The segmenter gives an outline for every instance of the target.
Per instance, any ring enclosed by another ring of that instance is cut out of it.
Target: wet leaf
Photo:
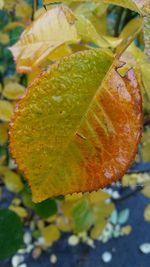
[[[54,225],[51,225],[47,226],[41,229],[42,236],[44,237],[45,243],[47,246],[52,245],[53,242],[57,241],[60,237],[60,232],[58,228],[56,228],[58,227]]]
[[[12,153],[18,165],[29,181],[33,195],[33,200],[37,202],[56,195],[96,190],[109,184],[113,181],[120,179],[133,159],[135,154],[141,133],[142,116],[141,113],[141,98],[137,82],[132,68],[125,77],[121,77],[114,69],[109,72],[105,81],[101,83],[109,68],[113,60],[110,54],[103,50],[95,49],[87,51],[81,52],[62,59],[58,63],[54,64],[36,80],[32,84],[25,95],[21,100],[18,108],[15,113],[10,131],[10,145]]]
[[[144,211],[144,218],[146,221],[150,222],[150,204],[148,204]]]
[[[9,82],[4,86],[3,93],[4,97],[9,98],[7,99],[15,100],[19,98],[24,92],[25,88],[20,84],[16,82],[12,83],[14,82]]]
[[[75,18],[72,12],[67,7],[63,6],[59,6],[49,10],[42,15],[28,27],[26,29],[21,36],[19,41],[15,45],[10,48],[11,52],[12,52],[17,64],[17,72],[30,72],[41,63],[41,61],[45,59],[51,52],[61,45],[67,42],[73,42],[77,41],[77,32],[75,26]]]
[[[13,254],[19,249],[23,242],[23,227],[19,217],[13,212],[6,209],[1,209],[0,212],[0,259],[4,259]]]
[[[9,121],[13,113],[13,107],[11,103],[5,100],[0,100],[0,120],[8,122],[6,121]]]

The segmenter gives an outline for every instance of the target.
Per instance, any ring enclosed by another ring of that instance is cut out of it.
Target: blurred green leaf
[[[23,227],[20,218],[13,212],[6,209],[1,209],[0,212],[0,259],[3,259],[13,254],[19,249],[23,242]]]
[[[42,218],[46,218],[55,214],[56,214],[57,210],[57,205],[55,200],[53,199],[48,199],[40,203],[34,205],[34,211]]]
[[[72,215],[74,227],[75,232],[81,232],[89,229],[92,224],[94,220],[93,211],[90,207],[88,201],[86,199],[82,199],[82,200],[76,203],[73,207],[72,211]]]

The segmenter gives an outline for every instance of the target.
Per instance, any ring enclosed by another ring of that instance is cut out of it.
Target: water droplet
[[[62,100],[62,96],[52,96],[52,98],[55,102],[60,103]]]

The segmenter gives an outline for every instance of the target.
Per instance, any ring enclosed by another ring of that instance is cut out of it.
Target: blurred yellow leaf
[[[17,193],[21,191],[22,190],[24,186],[19,175],[16,173],[10,170],[6,170],[8,171],[4,172],[4,182],[6,186],[9,191]]]
[[[76,25],[78,34],[80,37],[82,41],[88,42],[92,42],[96,44],[100,47],[109,47],[109,43],[105,39],[103,36],[99,35],[95,28],[92,24],[88,19],[81,15],[78,15],[77,18]]]
[[[19,26],[24,27],[24,23],[23,23],[20,21],[12,21],[14,22],[10,22],[3,28],[3,32],[8,32],[16,28],[17,27],[21,27]]]
[[[95,191],[91,192],[92,193],[89,193],[88,197],[90,201],[92,204],[96,204],[104,201],[109,198],[110,198],[110,195],[108,193],[101,190],[96,192]]]
[[[53,60],[51,61],[55,61],[59,59],[64,56],[67,56],[72,53],[72,51],[70,47],[66,44],[64,44],[58,47],[53,51],[49,54],[48,59]]]
[[[142,138],[142,155],[143,161],[148,162],[146,161],[150,161],[150,129],[146,129],[148,130],[144,131]],[[149,91],[150,93],[150,90]]]
[[[137,17],[129,21],[123,29],[119,37],[120,38],[124,39],[129,37],[131,33],[132,34],[133,34],[137,32],[138,31],[139,33],[142,28],[142,24],[143,20],[141,17]]]
[[[3,92],[4,97],[6,97],[6,98],[14,100],[19,98],[24,92],[25,88],[20,84],[16,82],[12,83],[14,82],[9,82],[7,83],[6,83],[4,87]]]
[[[77,33],[75,25],[75,18],[71,10],[64,6],[59,6],[49,10],[42,15],[28,27],[26,29],[21,36],[19,41],[14,45],[10,49],[12,52],[17,64],[17,72],[30,72],[55,49],[61,45],[67,42],[73,42],[77,41]]]
[[[102,202],[98,205],[94,205],[93,208],[95,220],[94,224],[96,225],[100,223],[99,222],[103,219],[104,220],[105,218],[105,220],[110,216],[112,212],[115,208],[114,204],[112,203],[108,203]]]
[[[94,226],[93,227],[90,233],[90,237],[93,239],[96,239],[100,236],[104,229],[106,225],[106,220],[102,217],[96,225]]]
[[[5,121],[9,121],[13,113],[13,105],[9,102],[5,100],[0,100],[0,120]]]
[[[122,185],[123,187],[130,186],[132,187],[137,185],[138,184],[146,184],[150,179],[150,177],[148,173],[142,173],[144,174],[140,173],[141,174],[136,173],[134,174],[127,174],[123,176],[122,181]]]
[[[150,198],[150,184],[146,184],[144,187],[144,190],[143,188],[142,192],[144,195],[145,196],[149,198]]]
[[[1,10],[4,6],[4,0],[0,0],[0,8]]]
[[[11,204],[15,206],[19,206],[21,203],[21,199],[19,198],[14,198],[11,203]]]
[[[45,227],[41,229],[41,233],[45,241],[46,246],[52,245],[53,243],[53,242],[57,241],[60,237],[60,232],[57,226],[56,225],[52,225],[52,224],[50,225]]]
[[[127,8],[139,13],[139,14],[143,15],[148,14],[150,13],[150,1],[148,0],[141,0],[143,1],[135,0],[103,0],[104,4],[105,3],[121,6],[125,8]]]
[[[148,204],[144,211],[144,218],[146,221],[150,222],[150,204]]]
[[[28,216],[27,210],[25,208],[18,206],[10,205],[9,208],[10,210],[16,213],[19,217],[24,218]]]
[[[144,38],[145,48],[145,52],[150,60],[150,16],[146,16],[148,17],[144,17],[143,22],[143,26]]]
[[[59,229],[64,232],[70,232],[72,230],[72,226],[70,221],[69,218],[63,216],[59,216],[59,214],[56,219],[56,223]]]
[[[16,6],[15,10],[16,12],[16,16],[24,18],[24,17],[27,18],[25,17],[29,18],[32,14],[32,6],[27,3],[27,1],[23,0],[19,0],[18,4],[16,1]]]
[[[8,34],[0,32],[0,43],[4,45],[5,45],[9,42],[9,38]]]
[[[1,123],[0,126],[0,145],[2,145],[7,142],[8,138],[8,123]]]
[[[137,174],[134,174],[128,175],[127,174],[123,176],[122,181],[122,185],[123,187],[134,186],[137,184]]]
[[[132,229],[133,228],[129,225],[127,225],[121,228],[121,233],[122,231],[123,235],[129,235],[131,233]]]

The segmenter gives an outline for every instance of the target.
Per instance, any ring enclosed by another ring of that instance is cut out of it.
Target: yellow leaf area
[[[5,100],[0,100],[0,120],[8,122],[10,119],[13,113],[13,107],[12,103],[9,102]]]
[[[6,45],[9,41],[9,37],[6,33],[0,32],[0,42],[1,44]]]
[[[19,98],[24,92],[25,88],[20,84],[16,82],[8,82],[4,87],[3,92],[2,92],[4,97],[6,97],[8,99],[15,100]]]
[[[17,17],[21,17],[23,19],[27,22],[29,19],[29,18],[32,14],[32,9],[31,5],[26,2],[28,1],[22,0],[6,0],[8,1],[4,1],[4,6],[3,8],[9,11],[13,10],[13,11]]]
[[[148,204],[144,211],[144,218],[146,221],[150,222],[150,204]]]
[[[145,173],[141,174],[143,173],[136,173],[132,174],[127,174],[123,176],[122,181],[122,186],[125,187],[129,187],[127,186],[134,187],[138,185],[138,184],[143,185],[145,185],[146,186],[145,189],[147,186],[148,185],[147,184],[150,179],[150,178],[149,174]]]
[[[75,26],[75,18],[73,14],[67,7],[63,6],[59,6],[49,10],[43,14],[35,21],[28,27],[26,29],[21,36],[19,41],[13,46],[10,49],[12,52],[17,64],[17,72],[30,72],[34,68],[47,56],[54,50],[61,45],[67,42],[73,42],[77,41],[77,32]]]
[[[24,187],[23,182],[21,180],[20,175],[15,172],[10,170],[6,167],[1,166],[0,171],[0,173],[3,177],[4,182],[7,189],[12,192],[17,193],[21,191]]]
[[[150,130],[149,128],[143,133],[142,140],[142,157],[145,162],[146,162],[150,161]]]
[[[121,178],[133,160],[136,152],[141,133],[142,119],[142,115],[141,98],[138,85],[133,71],[131,70],[127,73],[125,77],[121,77],[114,68],[111,70],[105,79],[104,78],[113,61],[112,56],[107,52],[101,49],[94,49],[74,54],[62,59],[51,66],[36,79],[29,87],[24,96],[21,100],[11,123],[10,134],[10,146],[12,154],[21,170],[23,171],[30,185],[34,202],[39,202],[51,196],[64,195],[75,192],[85,192],[99,189]]]

